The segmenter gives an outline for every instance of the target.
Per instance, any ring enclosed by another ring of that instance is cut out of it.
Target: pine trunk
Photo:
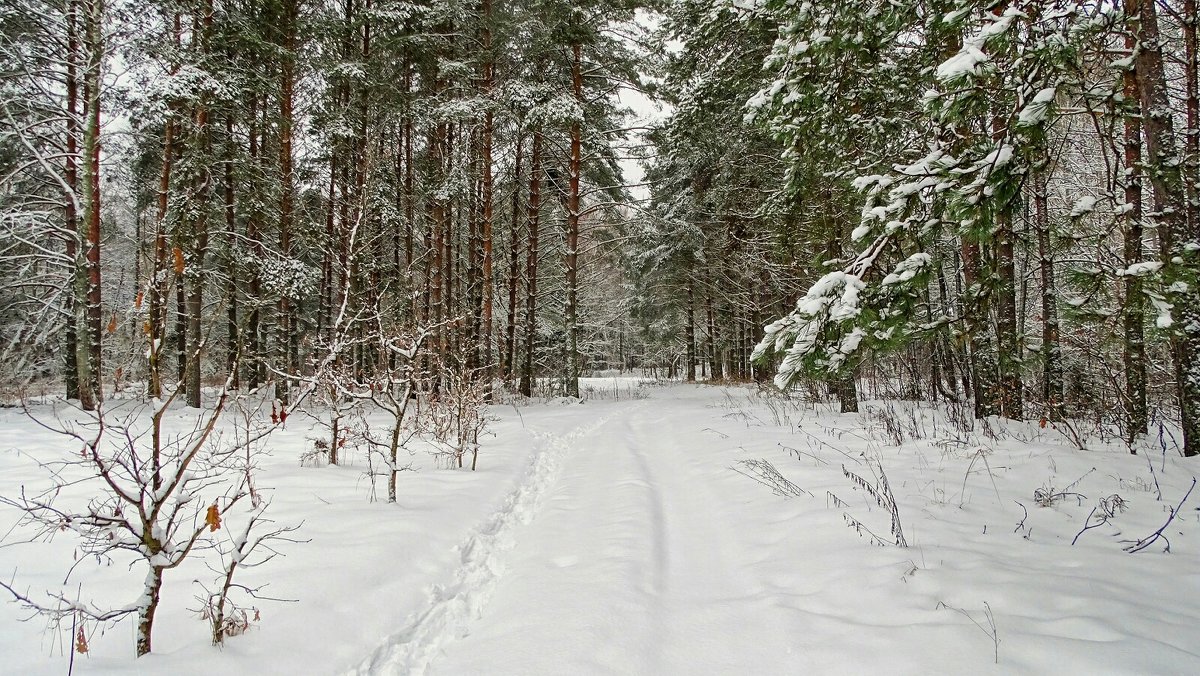
[[[1149,419],[1147,397],[1147,371],[1144,332],[1145,304],[1142,275],[1123,275],[1124,304],[1122,316],[1124,335],[1123,351],[1125,416],[1126,440],[1131,446],[1136,439],[1146,433]],[[1123,175],[1125,208],[1124,247],[1124,264],[1127,268],[1143,261],[1143,222],[1141,168],[1142,163],[1140,94],[1136,75],[1133,69],[1127,69],[1123,75],[1124,111],[1124,171]],[[1133,36],[1127,36],[1126,47],[1132,54],[1136,46]]]
[[[202,365],[204,342],[202,334],[203,294],[206,281],[204,266],[208,243],[208,229],[209,199],[211,180],[206,162],[210,154],[211,147],[208,103],[202,96],[195,111],[195,130],[196,138],[192,148],[199,156],[193,179],[193,196],[196,205],[192,236],[194,255],[190,272],[187,276],[189,281],[188,298],[188,315],[186,404],[190,407],[197,408],[201,407]],[[204,14],[194,28],[200,45],[200,57],[206,60],[208,52],[208,39],[213,19],[212,0],[206,0]]]
[[[997,199],[994,213],[994,228],[992,237],[994,256],[993,284],[990,293],[994,294],[996,314],[995,342],[997,373],[996,401],[999,415],[1010,419],[1021,420],[1024,414],[1022,372],[1022,343],[1018,331],[1015,256],[1014,205],[1012,201],[1004,203]],[[993,120],[993,140],[998,143],[1003,141],[1006,132],[1005,121],[998,117]]]
[[[182,249],[175,247],[176,256],[174,281],[175,297],[175,317],[174,338],[176,357],[176,382],[177,388],[184,388],[186,383],[188,359],[187,354],[188,319],[185,281],[184,277],[185,269],[182,265],[183,259]]]
[[[434,326],[434,345],[439,357],[444,358],[446,354],[446,336],[448,327],[442,324],[445,317],[443,306],[444,274],[444,241],[447,235],[447,207],[442,196],[436,193],[431,196],[430,217],[431,238],[430,245],[432,256],[428,278],[429,286],[430,321]],[[447,131],[445,123],[439,122],[435,127],[435,132],[430,141],[433,166],[437,180],[441,180],[445,173],[445,159],[443,154]]]
[[[1018,334],[1014,245],[1015,236],[1011,211],[1006,209],[999,215],[996,233],[997,319],[997,361],[999,378],[1000,414],[1007,418],[1018,420],[1024,418],[1022,371],[1022,343]]]
[[[1200,361],[1195,357],[1200,348],[1200,288],[1195,283],[1197,253],[1189,249],[1197,234],[1189,230],[1181,158],[1177,147],[1170,101],[1166,85],[1161,35],[1158,28],[1156,3],[1151,0],[1137,0],[1126,4],[1128,13],[1135,17],[1138,41],[1135,64],[1141,103],[1143,132],[1146,144],[1146,167],[1155,196],[1155,213],[1151,215],[1157,225],[1161,247],[1166,255],[1164,270],[1169,290],[1168,300],[1172,303],[1172,341],[1185,456],[1200,455]]]
[[[223,182],[223,196],[227,245],[226,273],[228,278],[227,305],[226,375],[231,379],[231,388],[240,389],[239,355],[241,351],[239,333],[239,278],[236,260],[236,217],[234,171],[234,122],[232,114],[227,114],[225,122],[225,155]]]
[[[839,402],[841,413],[855,413],[859,412],[859,403],[857,391],[855,372],[851,371],[835,380],[834,385],[835,392]]]
[[[721,382],[724,378],[722,358],[719,352],[718,326],[714,312],[711,286],[706,286],[705,305],[708,330],[708,340],[710,367],[710,380]]]
[[[65,157],[64,176],[67,188],[64,203],[65,253],[71,264],[68,280],[69,293],[64,294],[65,302],[64,312],[65,316],[63,375],[67,400],[79,400],[81,395],[78,350],[79,351],[76,314],[78,305],[75,289],[79,287],[80,265],[77,259],[80,238],[78,218],[79,190],[78,182],[79,140],[78,106],[79,102],[79,76],[78,69],[79,51],[78,0],[70,0],[66,16],[67,46],[65,84],[67,97],[66,102]]]
[[[487,401],[491,400],[493,348],[492,344],[493,330],[493,177],[492,169],[493,113],[488,103],[488,108],[485,113],[482,143],[481,229],[482,251],[481,290],[482,318],[479,337],[482,344],[482,366],[481,376],[485,384]],[[490,98],[493,86],[492,40],[490,26],[492,18],[492,0],[482,0],[484,66],[484,95]]]
[[[990,307],[988,295],[981,285],[982,253],[979,245],[968,238],[962,242],[962,256],[964,295],[964,302],[962,310],[967,337],[968,359],[970,374],[969,379],[973,395],[975,418],[981,418],[1000,414],[998,391],[999,387],[990,326]]]
[[[1041,287],[1042,339],[1042,396],[1047,420],[1056,422],[1062,420],[1064,394],[1060,334],[1057,301],[1058,294],[1054,269],[1054,260],[1050,231],[1047,177],[1040,172],[1034,176],[1033,198],[1035,226],[1039,255],[1039,271]]]
[[[527,397],[532,395],[534,376],[535,350],[537,332],[536,319],[538,259],[541,174],[541,145],[542,139],[540,131],[535,131],[532,142],[527,217],[526,288],[525,298],[524,361],[518,391]]]
[[[87,120],[83,138],[85,211],[83,240],[86,289],[83,317],[83,343],[80,347],[80,403],[83,410],[94,410],[102,401],[101,375],[102,371],[102,307],[100,253],[101,239],[101,190],[100,186],[101,124],[100,95],[104,54],[103,29],[104,0],[89,0],[86,6],[84,45],[87,61],[84,76],[84,94]]]
[[[260,338],[261,300],[262,296],[261,279],[257,266],[251,265],[249,272],[248,294],[251,305],[246,321],[245,335],[246,353],[250,358],[242,360],[248,364],[247,375],[247,386],[252,391],[258,388],[264,380],[264,366]],[[255,206],[251,206],[246,222],[246,239],[249,245],[251,256],[257,261],[262,259],[264,252],[259,223],[261,211]],[[259,146],[258,98],[253,96],[250,101],[248,143],[249,165],[258,169],[260,159]]]
[[[1198,91],[1198,68],[1200,68],[1197,37],[1198,17],[1196,0],[1183,0],[1182,28],[1184,43],[1185,108],[1186,112],[1184,179],[1186,190],[1188,228],[1194,237],[1200,235],[1200,148],[1200,91]]]
[[[511,383],[516,372],[515,363],[516,329],[518,310],[518,297],[520,281],[519,253],[519,230],[521,167],[523,140],[518,138],[515,149],[511,211],[512,218],[509,243],[508,294],[508,310],[503,361],[503,374],[506,383]]]
[[[697,358],[695,316],[695,304],[693,282],[690,277],[686,282],[686,323],[685,327],[686,343],[686,381],[691,382],[696,382],[696,362]]]
[[[293,153],[293,131],[295,72],[295,35],[298,16],[297,0],[283,0],[282,48],[280,76],[279,141],[279,166],[281,189],[279,221],[279,245],[281,255],[288,259],[292,256],[292,237],[294,200]],[[290,376],[293,372],[294,341],[297,337],[295,332],[292,300],[285,291],[278,304],[278,311],[276,357],[276,369],[281,375],[277,376],[276,397],[283,406],[290,404]]]
[[[579,335],[577,311],[578,276],[578,249],[581,223],[580,187],[582,156],[582,123],[576,119],[571,126],[570,146],[564,263],[565,269],[566,301],[564,315],[566,338],[566,363],[565,394],[569,397],[579,397],[580,362],[578,350]],[[582,107],[584,103],[582,88],[582,45],[576,44],[572,46],[572,72],[573,92],[577,103]]]

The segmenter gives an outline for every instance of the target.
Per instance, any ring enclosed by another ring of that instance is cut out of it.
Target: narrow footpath
[[[788,660],[800,627],[796,612],[777,604],[769,585],[760,584],[750,573],[757,548],[745,546],[737,524],[724,508],[712,468],[693,461],[689,440],[696,435],[697,400],[593,403],[576,406],[581,424],[564,435],[543,434],[528,475],[500,511],[461,547],[463,565],[454,584],[436,592],[429,607],[357,669],[359,674],[609,674],[776,673]]]

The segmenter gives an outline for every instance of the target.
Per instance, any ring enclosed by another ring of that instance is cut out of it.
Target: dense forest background
[[[582,372],[637,368],[690,379],[769,379],[856,410],[859,395],[970,402],[975,416],[1087,421],[1135,443],[1149,434],[1190,454],[1200,453],[1199,118],[1195,0],[1067,1],[896,0],[847,3],[782,0],[411,2],[385,0],[29,0],[0,7],[0,379],[7,398],[44,390],[63,391],[89,410],[118,390],[158,397],[171,390],[198,407],[206,384],[271,390],[285,408],[301,386],[331,372],[364,386],[393,383],[398,368],[428,374],[429,388],[474,381],[519,392],[577,395]],[[663,120],[644,130],[621,104],[623,90],[664,102]],[[646,185],[630,186],[621,169],[635,158],[645,162]]]

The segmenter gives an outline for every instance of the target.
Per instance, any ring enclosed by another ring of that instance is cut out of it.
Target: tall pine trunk
[[[193,151],[199,156],[193,171],[193,198],[196,204],[192,235],[193,253],[192,269],[188,275],[189,285],[187,299],[188,322],[187,331],[187,361],[186,402],[188,406],[198,409],[201,405],[202,366],[204,342],[202,334],[203,296],[206,279],[204,264],[208,243],[208,221],[211,178],[207,163],[211,150],[208,103],[202,95],[196,109]],[[194,27],[201,59],[206,59],[208,54],[208,37],[213,22],[212,0],[207,0],[204,7],[204,13]]]
[[[239,333],[239,278],[235,254],[236,248],[236,218],[234,168],[234,120],[232,114],[227,114],[225,120],[225,160],[223,164],[223,201],[227,247],[226,273],[228,278],[227,300],[228,304],[227,315],[226,371],[231,380],[232,389],[240,389],[239,355],[241,351]]]
[[[519,387],[519,392],[527,397],[532,396],[535,362],[535,351],[537,332],[536,322],[538,258],[541,174],[541,147],[542,139],[540,131],[535,131],[532,139],[527,225],[526,275],[524,357]]]
[[[492,344],[493,328],[493,179],[492,169],[493,114],[489,101],[485,105],[489,106],[485,114],[482,135],[481,224],[482,254],[481,287],[482,320],[480,330],[480,340],[482,344],[482,369],[481,376],[485,384],[488,399],[491,399],[493,348]],[[484,95],[490,97],[492,92],[494,73],[490,24],[492,17],[492,0],[482,0],[483,48],[485,52],[484,71]]]
[[[1022,373],[1023,349],[1018,330],[1015,258],[1014,248],[1016,235],[1014,229],[1015,200],[1002,201],[997,198],[994,214],[993,232],[994,268],[991,275],[995,281],[990,293],[994,294],[996,314],[995,343],[998,386],[996,396],[999,414],[1009,419],[1022,419],[1024,414]],[[1003,142],[1005,133],[1005,121],[999,117],[993,119],[993,141]]]
[[[566,360],[565,395],[571,397],[579,397],[580,362],[578,350],[579,337],[577,300],[578,290],[578,253],[581,214],[580,191],[582,155],[582,123],[575,119],[571,125],[564,263],[565,271],[566,299],[564,317],[566,340]],[[575,100],[581,108],[584,104],[582,86],[582,45],[577,43],[572,46],[572,81]]]
[[[719,348],[718,324],[713,305],[713,293],[711,285],[705,285],[705,307],[708,330],[708,342],[710,366],[710,379],[714,381],[720,381],[724,379],[723,363]]]
[[[248,364],[247,373],[247,386],[252,391],[258,388],[265,378],[263,357],[260,340],[261,302],[262,295],[261,280],[257,266],[251,265],[249,272],[248,294],[251,305],[246,319],[245,336],[246,352],[250,359],[242,359]],[[251,255],[256,261],[261,260],[264,253],[260,224],[261,210],[252,203],[247,217],[246,228],[246,239],[249,245]],[[251,167],[258,168],[260,159],[259,144],[258,97],[251,97],[249,114],[250,122],[248,133],[248,149],[249,163]]]
[[[79,129],[78,116],[79,92],[79,29],[78,22],[79,0],[69,0],[66,18],[67,47],[65,80],[66,96],[65,163],[64,174],[67,190],[64,201],[65,253],[71,264],[68,281],[70,292],[65,295],[65,316],[63,375],[67,399],[77,400],[81,397],[78,351],[78,339],[76,313],[78,304],[75,291],[79,284],[80,267],[77,263],[79,235],[78,211],[79,197],[78,175]]]
[[[280,84],[281,90],[279,116],[279,166],[281,189],[279,221],[279,245],[281,255],[288,258],[292,257],[293,213],[294,207],[293,144],[295,65],[297,56],[295,48],[295,35],[298,16],[297,0],[284,0],[282,24]],[[279,302],[278,311],[276,357],[277,370],[283,375],[277,376],[276,397],[284,407],[290,403],[290,377],[293,372],[294,342],[297,338],[292,300],[285,291]]]
[[[448,327],[443,325],[443,321],[446,316],[443,305],[445,252],[444,242],[447,237],[447,225],[449,221],[444,197],[434,192],[430,199],[430,219],[431,237],[429,245],[432,255],[428,280],[429,288],[430,322],[435,326],[434,333],[435,339],[433,343],[440,359],[446,356]],[[435,176],[439,182],[445,175],[444,147],[446,142],[447,126],[444,122],[438,122],[430,139],[430,148]]]
[[[1122,317],[1124,335],[1123,352],[1124,389],[1126,440],[1132,445],[1137,438],[1146,433],[1148,424],[1147,373],[1144,333],[1145,300],[1142,275],[1124,275],[1123,280],[1124,302]],[[1124,170],[1123,174],[1125,211],[1124,244],[1124,264],[1126,268],[1143,261],[1143,222],[1141,168],[1142,161],[1140,96],[1137,78],[1133,68],[1128,68],[1123,75],[1124,113]],[[1133,35],[1126,36],[1126,47],[1132,55],[1136,45]]]
[[[508,292],[508,309],[503,360],[503,376],[506,383],[511,383],[516,372],[515,363],[516,329],[518,310],[518,297],[520,281],[519,252],[519,233],[521,174],[523,139],[518,137],[515,150],[513,177],[513,188],[511,198],[511,224],[509,245]]]
[[[685,314],[686,320],[685,328],[686,342],[686,381],[695,383],[696,377],[696,363],[697,359],[696,338],[694,284],[690,274],[685,283],[686,287],[686,310]]]
[[[1165,77],[1161,34],[1158,27],[1156,3],[1152,0],[1134,0],[1127,3],[1127,12],[1135,18],[1138,41],[1135,64],[1141,103],[1143,132],[1146,144],[1146,168],[1155,196],[1155,213],[1151,215],[1157,225],[1165,262],[1164,271],[1169,290],[1168,299],[1172,305],[1172,339],[1178,400],[1180,405],[1184,452],[1186,456],[1200,455],[1200,361],[1195,357],[1200,348],[1200,288],[1196,283],[1197,253],[1189,248],[1198,234],[1189,229],[1182,169]]]
[[[1059,320],[1057,302],[1058,294],[1054,269],[1054,260],[1050,229],[1047,178],[1043,169],[1033,176],[1034,222],[1038,245],[1041,292],[1040,300],[1042,319],[1042,395],[1047,421],[1058,421],[1062,419],[1064,393]]]
[[[1184,181],[1186,189],[1188,227],[1193,236],[1200,236],[1200,162],[1200,95],[1198,79],[1199,62],[1197,30],[1200,17],[1198,17],[1196,0],[1183,0],[1182,28],[1184,41],[1185,115],[1186,126],[1185,139]]]
[[[83,226],[84,271],[85,289],[83,308],[83,341],[79,348],[80,362],[80,401],[82,409],[93,410],[102,402],[101,376],[102,368],[102,309],[100,251],[101,243],[101,191],[100,187],[101,127],[101,92],[104,54],[103,27],[104,8],[103,0],[88,0],[85,6],[84,43],[86,62],[84,74],[84,92],[86,120],[83,142],[85,208]]]
[[[999,395],[1000,415],[1012,419],[1022,419],[1024,415],[1022,373],[1022,344],[1018,331],[1016,293],[1016,273],[1015,268],[1013,215],[1010,208],[1005,207],[998,217],[995,239],[996,275],[997,279],[996,298],[997,321],[996,332],[997,365],[1000,381]]]

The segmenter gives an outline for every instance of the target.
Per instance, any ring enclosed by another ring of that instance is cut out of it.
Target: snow
[[[1079,218],[1088,214],[1094,211],[1098,200],[1095,197],[1086,195],[1079,198],[1072,207],[1070,214],[1070,218]]]
[[[1150,275],[1162,269],[1163,263],[1156,261],[1143,262],[1135,263],[1126,268],[1117,271],[1117,276],[1129,276],[1142,277]]]
[[[1049,87],[1039,91],[1030,102],[1023,107],[1018,116],[1018,126],[1034,126],[1044,122],[1054,101],[1057,91],[1056,87]]]
[[[984,51],[988,41],[1003,35],[1011,26],[1015,18],[1022,14],[1017,10],[1010,8],[999,17],[989,16],[979,32],[965,39],[959,52],[945,61],[937,67],[936,75],[939,80],[950,81],[968,75],[977,75],[991,59]]]
[[[117,629],[89,636],[90,654],[76,656],[76,674],[685,674],[1198,673],[1200,664],[1193,631],[1200,621],[1200,495],[1192,495],[1168,530],[1170,554],[1159,543],[1135,555],[1122,547],[1160,528],[1192,482],[1196,467],[1177,457],[1170,430],[1153,430],[1137,456],[1092,426],[989,421],[968,426],[969,413],[908,403],[866,400],[863,414],[837,414],[825,405],[742,387],[665,385],[615,377],[584,380],[591,399],[568,406],[546,401],[493,406],[495,436],[485,439],[478,472],[442,469],[420,452],[400,479],[400,505],[372,502],[365,458],[350,453],[346,467],[299,467],[316,418],[296,414],[272,436],[257,484],[273,488],[268,516],[279,525],[303,523],[297,543],[277,545],[283,555],[239,575],[290,603],[255,602],[262,620],[219,650],[208,645],[207,627],[192,611],[197,580],[209,575],[198,558],[167,572],[153,656],[133,659],[132,617]],[[70,584],[60,586],[73,555],[69,539],[27,543],[11,535],[0,549],[0,569],[22,589],[53,589],[73,597],[124,606],[141,594],[144,569],[80,562]],[[0,673],[39,675],[65,673],[71,636],[45,631],[11,603],[0,603]],[[14,410],[0,410],[0,491],[7,496],[42,479],[35,461],[56,458],[62,442]],[[879,467],[885,472],[909,546],[873,545],[873,535],[890,544],[891,513],[857,487],[850,473],[875,486]],[[744,460],[766,460],[803,492],[787,499],[734,470]],[[1129,506],[1072,543],[1100,501],[1116,494]],[[16,515],[0,509],[0,530],[7,531]],[[51,420],[56,404],[37,404],[34,411]]]
[[[980,65],[986,63],[988,59],[987,55],[975,45],[966,44],[959,53],[939,65],[937,69],[937,78],[946,81],[968,74],[973,75],[978,73]]]
[[[898,264],[894,272],[887,275],[880,283],[884,286],[889,286],[909,281],[927,267],[931,262],[931,255],[921,252],[912,255],[904,261]]]
[[[1156,327],[1160,329],[1168,329],[1175,323],[1172,314],[1173,305],[1162,298],[1152,294],[1148,294],[1148,297],[1157,314],[1155,320]]]

